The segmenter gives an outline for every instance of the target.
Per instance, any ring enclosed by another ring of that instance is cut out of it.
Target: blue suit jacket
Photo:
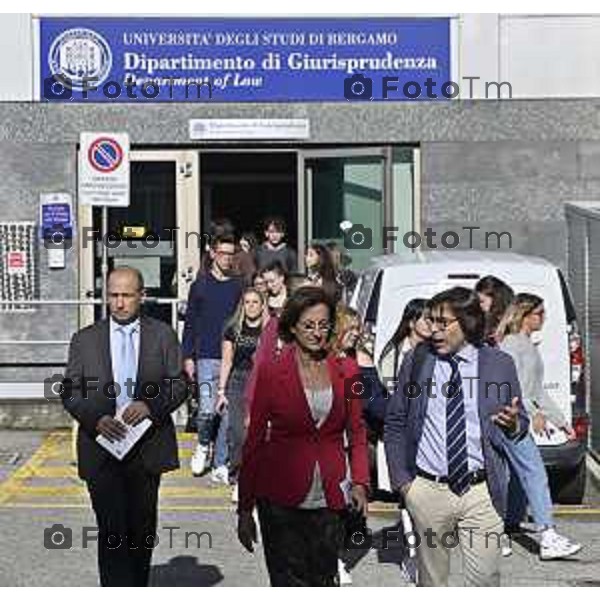
[[[436,356],[430,348],[424,355],[413,382],[411,376],[413,365],[414,352],[410,352],[404,359],[395,393],[390,398],[387,404],[384,429],[384,440],[387,460],[392,486],[397,489],[415,479],[417,450],[422,433],[428,400],[426,382],[433,374]],[[513,397],[521,397],[521,391],[513,359],[507,354],[494,348],[486,346],[479,348],[478,379],[478,400],[484,461],[487,474],[487,483],[493,504],[501,516],[505,512],[508,477],[502,437],[509,435],[490,418],[499,411],[503,405],[510,405]],[[521,405],[519,416],[519,427],[517,435],[528,432],[528,418]],[[419,383],[421,390],[419,396],[407,396],[405,386],[409,383]],[[432,391],[439,393],[439,386]]]

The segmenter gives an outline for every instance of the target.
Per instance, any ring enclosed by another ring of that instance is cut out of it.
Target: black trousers
[[[86,482],[95,514],[98,528],[98,561],[101,586],[148,586],[152,550],[154,549],[157,523],[157,509],[160,475],[145,472],[138,461],[119,463],[113,461],[106,465],[97,477]]]
[[[313,587],[338,586],[339,582],[337,564],[342,535],[340,516],[337,512],[326,508],[313,510],[285,507],[262,500],[257,505],[266,562],[272,587],[309,586]]]

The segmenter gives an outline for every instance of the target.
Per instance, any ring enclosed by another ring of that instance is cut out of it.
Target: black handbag
[[[187,433],[197,433],[198,431],[197,427],[198,405],[198,401],[191,394],[187,400],[187,419],[184,431]]]

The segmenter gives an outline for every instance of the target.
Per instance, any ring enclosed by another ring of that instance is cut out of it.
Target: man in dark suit
[[[182,362],[179,344],[175,332],[165,323],[140,315],[140,307],[143,296],[143,280],[139,271],[128,267],[120,267],[112,271],[108,279],[108,297],[110,318],[96,323],[76,333],[71,341],[62,397],[64,407],[79,423],[77,446],[79,475],[86,482],[98,525],[98,560],[101,586],[146,586],[148,581],[152,550],[155,544],[158,492],[161,474],[179,467],[176,436],[171,414],[184,400],[187,387],[181,377]],[[149,418],[151,427],[122,460],[116,459],[95,440],[99,433],[113,442],[123,438],[126,430],[122,422],[114,417],[118,412],[125,424],[133,426]]]
[[[456,287],[436,295],[431,301],[430,323],[432,328],[431,347],[418,347],[404,359],[395,393],[390,399],[385,418],[384,441],[392,486],[401,492],[420,538],[417,554],[419,585],[439,586],[448,584],[451,548],[459,545],[464,558],[465,580],[467,585],[499,585],[500,539],[508,481],[501,436],[515,437],[528,429],[528,421],[519,401],[521,392],[514,363],[508,355],[496,349],[482,346],[484,321],[477,295],[467,289]]]

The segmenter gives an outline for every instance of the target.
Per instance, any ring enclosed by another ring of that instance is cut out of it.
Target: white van
[[[403,255],[391,255],[374,259],[371,266],[360,275],[351,303],[376,336],[374,350],[376,365],[383,349],[399,325],[405,305],[413,298],[429,298],[439,292],[454,286],[473,287],[480,278],[487,275],[493,275],[510,285],[516,293],[525,292],[536,294],[544,299],[546,318],[539,347],[544,363],[544,387],[572,424],[577,434],[577,441],[569,441],[562,431],[555,431],[548,437],[535,436],[548,470],[554,501],[567,504],[580,504],[583,499],[586,475],[585,461],[589,423],[584,404],[585,400],[582,388],[582,355],[574,308],[564,277],[558,268],[544,259],[504,252],[482,251],[429,251]]]

